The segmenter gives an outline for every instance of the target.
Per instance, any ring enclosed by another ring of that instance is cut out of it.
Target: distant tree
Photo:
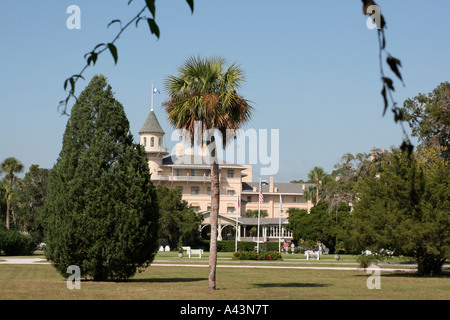
[[[257,218],[258,216],[258,210],[247,210],[246,213],[246,217],[249,218]],[[268,215],[268,214],[267,210],[260,210],[260,217],[263,218],[267,217]]]
[[[342,156],[340,162],[335,165],[335,169],[330,176],[330,178],[324,189],[324,199],[329,202],[330,206],[329,205],[330,212],[333,211],[343,203],[351,205],[357,200],[357,182],[362,179],[377,172],[378,172],[381,161],[385,160],[388,152],[382,149],[374,148],[368,153],[359,153],[355,155],[347,153]]]
[[[429,154],[425,156],[415,153],[411,154],[394,148],[378,168],[378,172],[374,172],[358,182],[358,200],[355,204],[352,214],[341,234],[342,241],[350,251],[356,252],[367,249],[377,251],[384,249],[394,250],[398,254],[415,257],[418,264],[418,274],[424,274],[439,273],[445,260],[450,258],[450,239],[448,231],[450,227],[450,217],[448,209],[450,205],[450,167],[447,161],[438,156],[436,151],[433,156]]]
[[[326,178],[327,174],[322,167],[317,167],[316,165],[308,174],[308,182],[311,183],[319,183],[317,182],[322,181]]]
[[[334,252],[338,239],[338,234],[344,222],[349,216],[350,207],[342,203],[332,215],[329,211],[329,203],[321,199],[317,205],[310,209],[310,213],[303,209],[292,208],[288,208],[289,218],[288,230],[292,230],[294,241],[298,243],[305,242],[314,242],[321,241],[326,247],[330,249],[330,252]]]
[[[450,82],[443,82],[430,93],[426,94],[420,94],[416,97],[405,100],[402,110],[404,119],[409,125],[412,130],[412,135],[418,138],[420,143],[426,146],[442,146],[442,156],[449,160],[450,156]]]
[[[14,182],[15,173],[19,173],[23,172],[24,166],[20,161],[13,157],[9,157],[2,162],[0,166],[0,172],[7,174],[8,182],[8,188],[6,194],[7,199],[6,218],[6,228],[9,229],[10,227],[10,219],[9,221],[10,213],[10,208],[12,196],[13,180]]]
[[[17,185],[15,192],[16,195],[14,201],[14,205],[18,223],[24,231],[38,231],[42,234],[41,216],[41,211],[47,195],[47,183],[49,172],[49,170],[41,168],[37,165],[31,165],[29,170]]]
[[[200,213],[196,213],[193,208],[189,205],[187,201],[183,200],[181,193],[177,188],[173,189],[170,189],[166,187],[157,187],[157,192],[160,214],[159,223],[160,227],[159,232],[159,238],[166,238],[171,248],[192,243],[200,236],[199,226],[202,221],[202,216]]]
[[[4,212],[6,213],[7,201],[8,186],[8,182],[6,178],[3,179],[0,179],[0,225],[4,227],[6,230],[6,214],[4,216],[3,213]]]
[[[90,277],[95,280],[118,279],[126,279],[134,275],[138,269],[147,267],[152,261],[157,250],[158,222],[159,217],[156,191],[150,180],[146,153],[141,145],[133,143],[133,139],[123,107],[114,97],[113,93],[104,76],[96,74],[80,95],[73,108],[64,133],[61,153],[55,165],[51,170],[48,182],[48,193],[44,208],[44,224],[46,248],[45,254],[59,272],[67,277],[66,268],[71,265],[80,266],[82,277]]]
[[[302,179],[298,179],[300,180],[291,180],[290,183],[307,183]]]

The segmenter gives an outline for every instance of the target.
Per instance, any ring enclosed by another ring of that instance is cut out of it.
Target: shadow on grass
[[[88,282],[95,283],[183,283],[201,281],[206,281],[209,279],[207,278],[140,278],[120,279],[116,279],[94,280],[90,278],[84,278],[80,280],[83,282],[90,283]]]
[[[399,272],[388,272],[390,273],[385,272],[381,273],[381,277],[390,278],[406,278],[427,279],[433,279],[437,278],[450,279],[450,273],[448,272],[443,272],[439,274],[431,275],[420,275],[416,272],[406,272],[403,271]],[[372,274],[370,273],[366,274],[368,275],[355,275],[355,277],[362,277],[362,278],[366,277],[366,278]]]
[[[255,284],[255,286],[262,288],[273,288],[277,287],[282,288],[311,288],[318,287],[316,288],[322,287],[326,287],[331,286],[327,284],[311,283],[264,283],[262,284]]]

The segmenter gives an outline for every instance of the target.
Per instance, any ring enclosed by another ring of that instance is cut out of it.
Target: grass
[[[62,277],[51,265],[22,265],[0,264],[0,299],[5,300],[11,299],[92,300],[139,300],[143,299],[158,300],[322,300],[338,299],[347,300],[362,300],[366,299],[387,300],[441,299],[448,300],[450,296],[450,278],[448,274],[432,277],[420,277],[407,273],[383,272],[381,276],[381,290],[368,290],[366,282],[370,274],[363,270],[324,270],[255,268],[257,267],[292,266],[346,266],[350,263],[356,267],[356,256],[343,256],[336,262],[331,255],[320,260],[305,261],[303,255],[284,255],[284,261],[231,261],[231,253],[219,253],[217,275],[217,291],[208,291],[208,280],[207,253],[201,258],[178,258],[176,252],[159,252],[153,265],[126,282],[104,282],[82,281],[80,290],[68,290],[66,284],[66,278]],[[194,266],[174,266],[174,264],[188,264]],[[42,254],[37,253],[33,257],[43,258]]]

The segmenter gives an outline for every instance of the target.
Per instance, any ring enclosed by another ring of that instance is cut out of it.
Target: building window
[[[247,202],[252,202],[252,196],[247,196]]]
[[[211,206],[207,206],[207,211],[210,212],[211,210]]]
[[[191,170],[191,176],[199,176],[199,170],[195,169]]]
[[[146,148],[147,144],[147,140],[145,136],[143,139],[143,144]]]
[[[191,188],[191,195],[198,195],[199,193],[199,187],[194,186],[192,187]]]
[[[151,137],[150,142],[150,147],[154,147],[154,137]]]
[[[235,191],[233,190],[227,190],[227,195],[232,196],[236,195],[235,194]]]
[[[207,195],[211,195],[211,187],[207,187]]]
[[[158,140],[159,140],[159,147],[163,146],[162,145],[162,140],[160,136]]]
[[[182,176],[182,169],[176,169],[176,176]]]
[[[183,188],[184,187],[180,186],[175,187],[180,191],[181,195],[183,192]]]
[[[235,211],[235,207],[227,207],[227,213],[234,213]]]
[[[267,196],[263,196],[263,201],[264,203],[268,203],[269,201],[268,197]]]
[[[296,203],[297,202],[297,198],[295,195],[293,198],[293,202]]]
[[[234,170],[228,170],[227,173],[227,177],[229,178],[233,178],[234,176]]]
[[[197,213],[200,212],[200,207],[198,206],[194,206],[192,207],[194,211],[195,212]]]

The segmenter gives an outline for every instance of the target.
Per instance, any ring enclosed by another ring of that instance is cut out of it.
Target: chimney
[[[273,176],[270,176],[270,179],[269,192],[272,192],[270,193],[274,192],[274,191]]]

